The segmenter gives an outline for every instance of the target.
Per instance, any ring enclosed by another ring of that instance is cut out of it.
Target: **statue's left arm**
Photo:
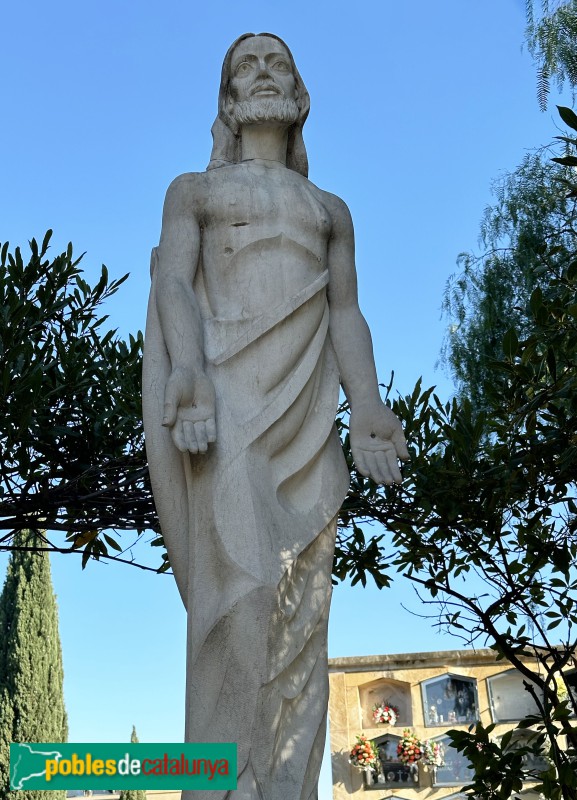
[[[344,202],[334,195],[324,195],[332,218],[332,230],[328,248],[330,327],[331,338],[336,354],[343,387],[351,407],[350,428],[351,451],[359,472],[379,483],[389,484],[402,481],[397,459],[405,460],[409,458],[405,439],[399,419],[381,400],[379,391],[370,332],[358,305],[357,281],[354,257],[354,231],[349,211]]]

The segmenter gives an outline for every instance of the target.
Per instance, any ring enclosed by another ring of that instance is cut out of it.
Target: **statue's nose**
[[[270,79],[271,75],[269,68],[264,60],[259,60],[258,77],[260,78],[264,77]]]

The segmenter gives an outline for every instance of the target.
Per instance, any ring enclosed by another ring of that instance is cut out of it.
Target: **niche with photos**
[[[476,679],[447,674],[446,675],[424,681],[422,685],[424,708],[424,720],[427,727],[470,723],[478,720],[478,705]]]
[[[441,736],[433,740],[442,743],[444,752],[444,764],[434,769],[433,786],[443,786],[462,785],[473,779],[473,770],[466,756],[455,749],[452,745],[448,736]]]
[[[410,765],[403,764],[397,754],[397,746],[402,737],[388,734],[374,740],[379,754],[379,765],[377,770],[370,770],[365,773],[365,788],[380,788],[384,786],[394,788],[413,788],[418,785],[419,779],[418,765]]]

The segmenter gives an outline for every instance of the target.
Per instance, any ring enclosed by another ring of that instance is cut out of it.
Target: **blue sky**
[[[0,240],[22,245],[54,228],[53,251],[72,241],[78,253],[86,251],[84,264],[89,280],[103,262],[114,277],[129,271],[132,277],[107,307],[113,325],[125,335],[144,327],[150,249],[158,242],[163,196],[170,181],[182,172],[203,170],[208,162],[222,57],[232,40],[245,31],[273,31],[287,40],[311,96],[311,113],[304,130],[312,182],[345,198],[355,221],[360,302],[372,330],[378,371],[382,381],[395,369],[397,390],[409,393],[420,374],[446,398],[452,389],[443,373],[435,370],[444,331],[440,308],[444,286],[460,251],[476,247],[480,217],[491,199],[490,182],[556,134],[555,94],[546,114],[537,109],[534,68],[523,48],[524,0],[414,0],[410,3],[321,1],[217,3],[90,0],[41,2],[22,0],[3,9],[3,123],[0,135]],[[53,558],[54,585],[59,599],[71,741],[125,741],[134,722],[143,741],[179,741],[183,731],[185,617],[172,579],[117,565],[92,564],[82,574],[78,558]],[[400,581],[388,592],[340,586],[335,590],[330,630],[330,656],[452,648],[459,642],[435,633],[430,622],[411,615],[402,606],[421,611],[413,591]],[[329,800],[331,784],[325,769],[319,798]],[[142,542],[133,550],[136,559],[150,558]]]

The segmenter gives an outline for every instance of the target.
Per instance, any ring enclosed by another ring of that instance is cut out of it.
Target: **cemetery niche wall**
[[[372,800],[395,798],[399,800],[455,800],[465,796],[460,792],[473,776],[468,760],[452,746],[447,734],[450,729],[465,729],[479,720],[486,726],[495,722],[494,735],[498,738],[516,726],[517,722],[535,710],[535,701],[526,689],[522,675],[505,662],[496,660],[494,652],[488,648],[479,650],[459,650],[329,659],[329,726],[333,779],[333,800],[368,797]],[[523,793],[524,800],[538,800],[538,793],[533,791],[535,772],[544,765],[543,759],[537,754],[526,758],[527,778]],[[351,749],[356,742],[363,751],[364,764],[357,764],[351,757]],[[522,736],[513,736],[511,748],[522,746],[534,733],[530,729]]]

